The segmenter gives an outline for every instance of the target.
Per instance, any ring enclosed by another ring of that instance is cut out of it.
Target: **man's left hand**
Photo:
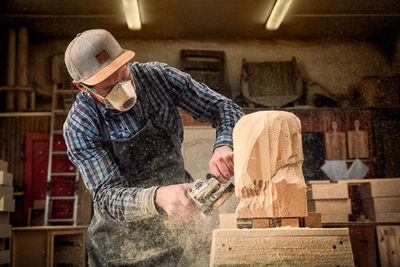
[[[210,173],[217,177],[220,182],[226,183],[234,174],[233,151],[231,147],[227,146],[220,146],[215,149],[213,155],[210,160],[209,163]]]

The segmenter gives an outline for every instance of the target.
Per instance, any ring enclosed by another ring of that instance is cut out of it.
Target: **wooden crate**
[[[12,266],[16,267],[17,266],[46,266],[51,267],[57,264],[71,266],[86,266],[85,257],[85,242],[87,226],[39,226],[35,227],[20,227],[12,228]]]

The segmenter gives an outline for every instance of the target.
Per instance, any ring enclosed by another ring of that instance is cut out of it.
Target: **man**
[[[216,129],[217,135],[213,155],[209,163],[210,170],[221,182],[226,182],[233,174],[232,132],[234,125],[243,114],[240,108],[230,100],[216,93],[206,86],[193,80],[191,76],[165,64],[155,62],[142,64],[128,62],[135,56],[135,52],[123,49],[110,33],[104,30],[99,29],[86,31],[77,35],[67,48],[65,54],[65,63],[75,86],[81,90],[76,99],[64,124],[64,137],[66,141],[70,160],[77,166],[94,201],[94,213],[87,235],[87,248],[90,266],[145,265],[160,264],[164,266],[176,265],[182,253],[178,240],[180,233],[165,227],[163,220],[167,215],[175,220],[187,223],[194,219],[199,213],[187,198],[184,193],[192,178],[184,169],[182,156],[180,150],[183,139],[183,129],[177,106],[200,121],[210,121]]]

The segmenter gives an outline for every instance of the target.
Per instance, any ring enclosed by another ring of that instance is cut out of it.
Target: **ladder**
[[[44,225],[65,224],[76,225],[77,223],[78,197],[79,171],[75,168],[75,171],[71,172],[55,172],[53,169],[53,163],[57,157],[64,156],[67,158],[67,151],[54,151],[54,143],[56,138],[63,135],[62,127],[60,127],[60,117],[64,121],[75,97],[76,91],[69,89],[61,89],[64,88],[58,71],[61,64],[60,61],[60,57],[54,56],[52,62],[52,73],[53,83],[51,111],[49,150],[49,157],[47,175],[47,182],[45,202],[44,213]],[[62,177],[66,179],[74,179],[75,185],[73,195],[65,196],[57,196],[51,195],[54,179]],[[72,218],[52,218],[51,208],[53,203],[58,201],[62,201],[66,202],[73,201],[73,205]]]

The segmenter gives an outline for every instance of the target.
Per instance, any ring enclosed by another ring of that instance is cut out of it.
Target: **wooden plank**
[[[365,200],[366,209],[373,209],[375,213],[396,212],[400,212],[400,197],[380,197],[378,198],[371,198],[363,200],[364,202]]]
[[[341,213],[343,214],[321,214],[321,217],[322,223],[327,223],[344,222],[348,222],[349,220],[349,214]]]
[[[400,226],[377,226],[376,228],[381,265],[383,267],[396,266],[400,266]]]
[[[400,222],[400,212],[377,212],[379,213],[375,213],[375,221],[378,222]]]
[[[14,200],[12,195],[5,195],[0,197],[0,212],[14,212],[15,208],[15,200]]]
[[[5,160],[0,160],[0,170],[3,171],[7,172],[8,170],[8,162],[4,161]]]
[[[330,266],[334,265],[347,266],[354,266],[348,229],[346,228],[333,228],[329,229],[317,228],[271,228],[269,229],[220,229],[214,230],[212,244],[210,262],[210,266],[245,265],[245,266],[254,265],[283,266],[281,265],[300,266],[312,265],[315,266]]]
[[[361,198],[365,198],[388,197],[393,197],[400,196],[400,178],[397,178],[393,179],[377,179],[371,180],[367,183],[360,184],[360,188]]]
[[[351,213],[351,200],[349,199],[325,199],[321,200],[309,200],[308,203],[308,210],[312,212],[317,212],[326,214],[343,213],[347,214]]]
[[[12,186],[13,184],[13,176],[12,174],[2,170],[0,170],[0,185],[7,185]]]
[[[13,187],[11,186],[0,185],[0,196],[11,196],[12,198],[13,192]]]
[[[347,183],[327,183],[323,182],[325,183],[311,183],[310,185],[310,189],[312,189],[307,192],[307,196],[309,200],[330,199],[347,199],[349,198],[348,189]]]
[[[236,214],[234,213],[231,213],[227,214],[221,214],[219,215],[220,219],[220,229],[236,229],[237,227],[237,221]]]

